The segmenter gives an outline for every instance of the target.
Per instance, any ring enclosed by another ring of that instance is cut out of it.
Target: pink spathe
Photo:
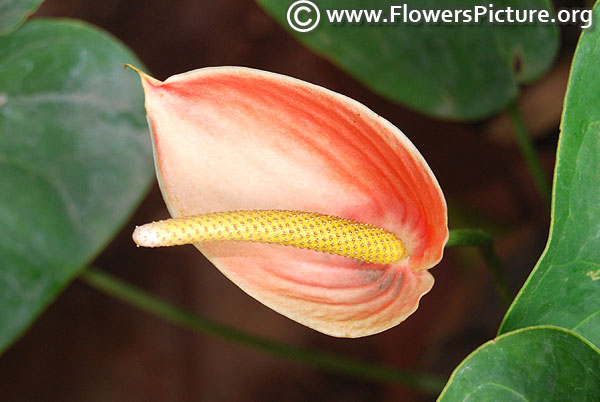
[[[165,201],[172,216],[177,217],[232,210],[277,209],[313,212],[347,218],[384,228],[402,240],[408,257],[390,265],[371,264],[314,251],[269,244],[233,242],[204,243],[195,245],[220,271],[251,296],[285,316],[324,333],[335,336],[356,337],[378,333],[401,322],[416,310],[420,297],[432,288],[434,280],[427,270],[440,261],[448,234],[446,204],[438,183],[421,155],[399,129],[358,102],[328,90],[293,78],[241,67],[220,67],[201,69],[174,76],[162,82],[140,73],[145,92],[148,118],[152,131],[158,178]]]

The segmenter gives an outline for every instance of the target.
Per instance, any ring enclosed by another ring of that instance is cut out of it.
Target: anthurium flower
[[[192,243],[224,274],[247,293],[276,311],[309,327],[333,336],[356,337],[378,333],[403,321],[417,309],[420,297],[431,289],[434,279],[427,270],[439,262],[448,235],[446,204],[437,181],[421,155],[401,131],[360,103],[318,86],[285,76],[241,67],[220,67],[201,69],[174,76],[162,82],[140,72],[146,99],[146,109],[152,132],[157,174],[163,196],[173,219],[137,227],[133,238],[140,246],[156,246]]]

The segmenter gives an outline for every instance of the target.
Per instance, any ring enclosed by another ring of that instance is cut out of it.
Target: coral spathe
[[[329,335],[344,337],[358,337],[380,332],[401,322],[416,310],[420,297],[432,288],[434,280],[428,269],[440,261],[448,234],[446,205],[441,189],[422,156],[402,132],[386,120],[350,98],[294,78],[242,67],[218,67],[201,69],[170,77],[164,83],[140,72],[146,98],[146,108],[152,132],[157,174],[164,199],[172,216],[180,217],[221,211],[267,209],[307,211],[350,219],[383,228],[401,238],[408,257],[391,264],[373,264],[319,252],[270,244],[232,242],[207,242],[195,245],[220,271],[252,297],[291,319]]]

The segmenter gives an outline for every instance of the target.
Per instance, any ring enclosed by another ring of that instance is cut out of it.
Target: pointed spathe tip
[[[147,83],[150,84],[154,86],[159,86],[163,83],[162,82],[145,73],[145,72],[138,68],[128,63],[124,64],[124,69],[129,68],[133,70],[138,73],[141,79],[143,84]]]

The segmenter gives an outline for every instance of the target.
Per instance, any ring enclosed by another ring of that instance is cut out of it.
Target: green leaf
[[[0,37],[0,228],[0,352],[22,333],[82,268],[99,253],[130,215],[147,190],[153,178],[151,146],[146,126],[142,94],[136,73],[122,69],[125,62],[141,64],[131,52],[109,35],[86,24],[72,21],[34,20],[9,36]]]
[[[487,343],[480,347],[468,357],[456,368],[438,400],[443,402],[458,401],[464,402],[507,401],[542,401],[546,402],[557,401],[597,401],[600,394],[600,352],[586,340],[571,332],[560,328],[550,327],[533,327],[509,333]]]
[[[600,29],[587,29],[582,35],[573,63],[563,112],[562,129],[559,141],[553,193],[552,223],[547,247],[526,283],[511,306],[501,326],[499,334],[519,328],[536,325],[554,325],[571,329],[600,347],[600,70],[597,65],[600,58]],[[594,12],[596,28],[600,23],[600,10],[597,4]]]
[[[24,23],[27,17],[35,12],[40,5],[45,0],[0,0],[0,36],[7,34],[15,30]]]
[[[518,95],[518,84],[534,81],[549,69],[558,51],[558,31],[554,25],[492,25],[487,23],[466,25],[413,25],[399,22],[394,25],[347,24],[335,26],[327,21],[327,10],[347,9],[352,10],[374,9],[383,11],[383,17],[391,18],[391,6],[409,5],[410,10],[427,9],[470,9],[483,3],[472,0],[407,0],[400,2],[393,0],[314,0],[320,10],[321,19],[317,29],[306,33],[294,32],[287,23],[287,10],[295,0],[256,0],[262,7],[301,42],[314,52],[328,59],[374,91],[388,98],[435,117],[457,120],[471,120],[484,118],[503,108]],[[510,6],[514,9],[549,9],[548,0],[504,0],[484,2],[485,5],[495,3],[497,9]],[[315,15],[302,11],[299,15],[303,21]]]

